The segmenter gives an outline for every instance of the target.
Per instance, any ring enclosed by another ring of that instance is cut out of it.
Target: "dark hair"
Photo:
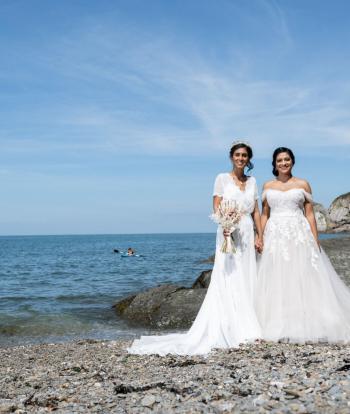
[[[273,175],[278,176],[278,172],[276,168],[276,162],[277,156],[281,153],[288,153],[292,161],[292,165],[296,164],[295,163],[295,157],[291,149],[284,147],[278,147],[273,153],[273,158],[272,163],[273,169],[272,171]]]
[[[253,157],[253,153],[252,149],[248,144],[242,143],[237,143],[232,146],[230,150],[229,156],[232,160],[233,155],[235,151],[241,148],[245,148],[247,150],[248,156],[248,160],[247,165],[248,171],[252,170],[254,168],[254,164],[250,161]]]

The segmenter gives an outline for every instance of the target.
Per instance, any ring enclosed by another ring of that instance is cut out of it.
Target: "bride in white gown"
[[[259,209],[257,202],[257,185],[254,177],[249,177],[244,174],[245,167],[252,168],[251,159],[253,154],[249,145],[242,142],[235,142],[231,148],[230,155],[234,167],[232,172],[219,174],[215,180],[213,204],[215,212],[222,199],[234,200],[244,209],[245,213],[239,223],[238,229],[234,232],[235,236],[236,253],[222,253],[220,249],[224,240],[223,229],[219,226],[217,233],[215,262],[208,291],[197,316],[192,326],[187,333],[178,333],[155,336],[144,336],[134,341],[128,352],[134,354],[154,354],[165,355],[169,353],[181,355],[207,354],[214,348],[225,348],[238,347],[240,343],[253,341],[261,336],[260,329],[254,310],[254,290],[256,286],[256,261],[254,244],[257,249],[261,249],[262,241]],[[257,229],[257,236],[255,242],[253,220]]]
[[[256,310],[262,330],[263,339],[274,341],[286,341],[298,343],[323,341],[332,342],[350,342],[350,291],[338,276],[319,243],[310,187],[306,181],[292,176],[292,170],[295,160],[291,150],[282,147],[275,150],[273,157],[273,170],[276,180],[267,182],[264,186],[263,197],[262,226],[264,233],[264,246],[259,265],[256,301]]]

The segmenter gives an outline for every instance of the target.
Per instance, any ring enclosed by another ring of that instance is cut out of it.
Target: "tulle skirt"
[[[319,249],[313,237],[309,224],[304,216],[295,217],[270,217],[265,230],[264,241],[264,251],[258,264],[258,279],[256,295],[256,311],[261,326],[263,339],[273,341],[285,341],[298,343],[313,342],[350,342],[350,291],[337,274],[324,251]]]
[[[219,226],[217,233],[215,261],[210,285],[197,317],[188,332],[154,336],[144,336],[134,341],[128,352],[134,354],[154,354],[165,355],[169,353],[180,355],[207,354],[214,348],[227,348],[238,347],[240,343],[249,342],[261,337],[260,328],[254,310],[254,292],[256,285],[256,261],[254,243],[253,223],[251,217],[247,215],[240,221],[240,227],[235,233],[237,252],[233,254],[225,254],[220,251],[223,240],[222,230]]]

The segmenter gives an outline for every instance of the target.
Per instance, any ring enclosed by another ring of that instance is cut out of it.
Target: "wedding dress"
[[[214,194],[225,199],[233,199],[244,209],[245,213],[234,233],[236,253],[224,253],[220,251],[224,238],[222,229],[219,225],[217,232],[215,261],[212,273],[210,286],[197,316],[191,328],[185,333],[178,333],[155,336],[144,336],[134,341],[128,352],[134,354],[154,354],[165,355],[169,353],[181,355],[207,354],[214,348],[223,348],[238,347],[240,343],[253,341],[261,336],[260,329],[254,310],[254,290],[256,286],[256,259],[255,255],[253,221],[251,215],[253,211],[257,197],[257,188],[255,178],[249,177],[244,191],[240,190],[229,173],[224,173],[217,176],[214,187]]]
[[[258,278],[256,300],[256,311],[261,326],[263,339],[274,341],[280,340],[298,343],[313,342],[348,342],[350,338],[350,291],[338,276],[324,251],[319,249],[311,231],[310,225],[303,212],[303,207],[305,200],[312,202],[312,195],[302,189],[293,189],[286,191],[268,189],[263,192],[262,198],[267,200],[270,207],[270,217],[267,222],[264,233],[264,249],[258,267]]]

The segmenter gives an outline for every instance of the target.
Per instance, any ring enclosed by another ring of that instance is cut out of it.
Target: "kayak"
[[[125,254],[121,254],[121,257],[141,257],[143,256],[136,254],[130,255],[123,253]]]

